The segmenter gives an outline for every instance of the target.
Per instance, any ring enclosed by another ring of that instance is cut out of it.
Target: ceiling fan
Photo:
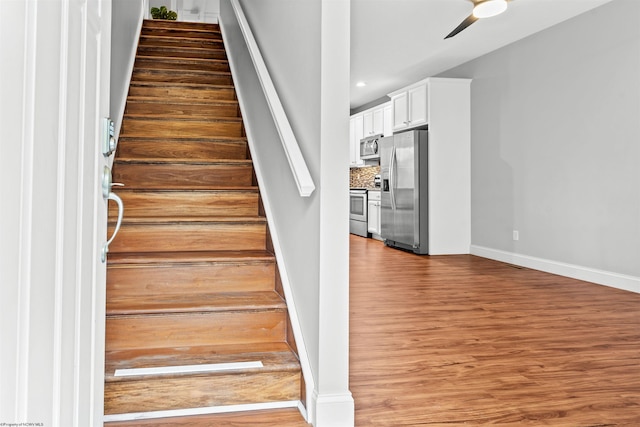
[[[503,12],[507,9],[507,4],[509,0],[470,0],[474,5],[473,12],[452,31],[444,38],[447,39],[453,37],[468,27],[479,19],[495,16]]]

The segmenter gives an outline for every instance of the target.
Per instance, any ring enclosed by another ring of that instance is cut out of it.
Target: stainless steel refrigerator
[[[418,254],[428,254],[428,248],[428,133],[425,129],[418,131],[410,131],[383,138],[379,142],[381,174],[381,236],[387,246],[408,250]]]

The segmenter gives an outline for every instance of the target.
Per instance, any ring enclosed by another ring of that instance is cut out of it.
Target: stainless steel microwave
[[[380,159],[378,140],[384,136],[380,134],[364,137],[360,142],[360,158],[364,160],[375,159]]]

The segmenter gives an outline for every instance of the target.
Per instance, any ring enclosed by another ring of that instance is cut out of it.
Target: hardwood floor
[[[456,426],[481,425],[530,426],[640,426],[640,295],[500,263],[473,256],[419,256],[385,247],[380,242],[351,235],[351,321],[350,387],[356,404],[356,426]]]

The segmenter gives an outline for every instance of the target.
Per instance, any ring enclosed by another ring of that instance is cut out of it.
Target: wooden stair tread
[[[189,122],[195,124],[208,124],[213,122],[242,123],[243,121],[241,117],[219,116],[221,117],[210,116],[206,118],[199,117],[181,116],[179,115],[167,117],[157,117],[156,115],[136,114],[127,113],[125,116],[125,120],[134,121],[157,121],[164,125],[171,122],[178,123],[182,123]],[[158,129],[158,133],[161,135],[163,131]]]
[[[137,265],[142,264],[173,264],[178,263],[182,264],[186,263],[193,264],[209,263],[213,262],[218,263],[236,263],[259,262],[274,262],[274,255],[268,251],[258,250],[243,250],[241,251],[192,251],[170,252],[151,252],[145,253],[141,252],[131,253],[109,253],[109,266],[128,265],[133,264]]]
[[[204,65],[208,64],[212,65],[219,64],[228,64],[228,60],[224,59],[196,58],[175,57],[169,56],[161,57],[150,55],[136,54],[136,59],[144,60],[148,61],[152,63],[174,63],[186,65],[191,64],[197,64]]]
[[[137,185],[129,184],[128,189],[143,190],[147,190],[151,191],[157,189],[172,191],[188,191],[196,188],[193,184],[185,183],[186,184],[176,183],[166,184],[160,187],[152,185],[144,184],[135,184]],[[251,188],[250,186],[244,186],[232,184],[228,186],[220,185],[219,184],[213,185],[206,185],[198,185],[197,188],[202,190],[209,191],[228,190],[233,191],[233,190]],[[117,191],[121,191],[119,188]]]
[[[188,416],[117,422],[109,422],[104,424],[104,427],[143,427],[147,426],[162,427],[203,427],[222,426],[245,427],[309,427],[311,424],[306,423],[298,408],[286,408],[282,409],[259,410],[236,413],[223,413],[217,414]]]
[[[258,343],[247,345],[194,346],[188,347],[107,351],[107,360],[105,366],[105,382],[129,381],[137,377],[118,377],[114,376],[116,369],[130,369],[173,366],[260,361],[264,364],[264,368],[251,368],[251,370],[300,370],[299,360],[286,343],[282,342],[273,342],[271,343]],[[176,375],[195,375],[193,374],[172,374]],[[159,375],[165,377],[168,375]]]
[[[179,43],[185,41],[184,37],[179,34],[165,34],[167,33],[157,34],[152,33],[148,34],[142,34],[140,38],[140,44],[143,45],[149,42],[167,42],[172,43],[174,42]],[[187,43],[219,44],[223,43],[221,39],[206,38],[194,39],[196,38],[187,38]],[[213,33],[217,32],[214,29]]]
[[[108,316],[123,315],[157,314],[174,313],[209,312],[252,310],[285,309],[286,305],[280,296],[274,291],[258,292],[251,292],[219,293],[214,292],[208,293],[191,293],[166,295],[146,294],[143,299],[136,296],[127,296],[111,297],[107,303],[106,311]]]
[[[182,99],[168,100],[158,99],[158,97],[132,96],[127,97],[127,103],[141,103],[158,104],[185,105],[222,105],[226,106],[231,105],[238,105],[238,100],[213,99],[202,99],[188,100]]]
[[[117,190],[118,194],[130,192],[144,194],[144,193],[155,194],[204,194],[235,193],[258,193],[259,191],[258,187],[252,186],[245,187],[240,187],[234,188],[230,187],[212,188],[205,189],[199,188],[186,190],[182,189],[153,189],[137,188],[119,187]]]
[[[160,193],[164,192],[169,193],[181,193],[186,192],[199,194],[197,193],[228,192],[234,192],[241,191],[254,193],[259,191],[258,187],[254,186],[235,186],[223,187],[217,186],[193,188],[194,189],[166,188],[160,189],[128,186],[130,187],[119,187],[117,190],[118,193],[125,192],[137,192]]]
[[[139,141],[160,142],[172,142],[178,144],[182,142],[231,142],[246,143],[247,139],[246,137],[223,136],[197,137],[165,137],[161,135],[157,136],[127,136],[123,135],[118,138],[118,143],[121,144],[133,141],[135,142]]]
[[[143,87],[141,86],[152,87],[174,88],[183,89],[202,89],[206,90],[211,89],[234,89],[234,86],[230,84],[228,85],[221,85],[201,83],[197,83],[173,82],[167,83],[163,82],[135,81],[131,83],[130,87]]]
[[[169,46],[147,45],[142,44],[138,48],[138,52],[143,51],[159,51],[166,52],[168,57],[172,53],[182,53],[186,51],[191,52],[210,53],[219,53],[226,54],[225,49],[218,47],[206,47],[184,46]]]
[[[217,137],[167,137],[163,135],[158,137],[136,136],[121,136],[119,141],[117,158],[133,160],[138,159],[144,159],[150,157],[168,159],[178,158],[189,159],[201,159],[207,161],[229,159],[242,159],[247,160],[248,154],[247,139],[241,136]]]
[[[180,75],[189,77],[212,76],[232,77],[230,70],[201,70],[197,69],[191,70],[169,69],[157,68],[153,67],[151,63],[144,66],[135,67],[135,74],[157,74],[163,76]],[[137,83],[137,81],[134,74],[132,82]],[[190,82],[182,82],[186,84]],[[191,82],[195,84],[199,82]]]
[[[148,164],[167,165],[247,165],[252,165],[252,160],[248,159],[213,159],[209,160],[189,158],[166,158],[162,157],[154,158],[151,157],[147,158],[118,158],[115,160],[115,164],[126,164],[131,165],[135,164],[142,165]]]
[[[124,217],[122,224],[136,225],[145,224],[190,224],[194,223],[209,224],[231,223],[242,224],[256,223],[261,224],[266,223],[266,218],[258,216],[252,217],[215,216],[186,216],[173,216],[169,218],[165,217]],[[113,221],[109,221],[110,223],[115,222],[115,217]]]

